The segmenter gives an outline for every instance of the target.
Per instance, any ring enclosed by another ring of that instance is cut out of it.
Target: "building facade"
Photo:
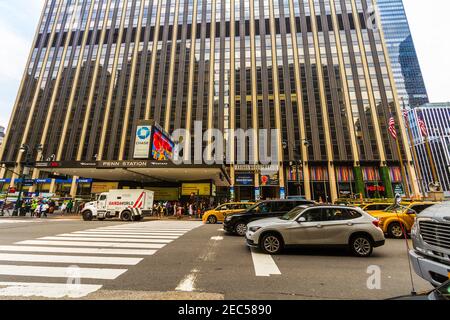
[[[403,0],[377,0],[377,8],[380,15],[393,72],[399,97],[404,100],[405,106],[417,107],[429,102],[428,96],[417,55],[403,3]]]
[[[268,198],[289,195],[302,195],[317,200],[330,201],[357,194],[367,197],[390,197],[402,182],[415,195],[419,191],[409,148],[405,148],[406,132],[400,124],[401,113],[382,29],[368,25],[367,8],[374,4],[369,0],[47,0],[16,103],[4,146],[0,151],[3,178],[11,173],[6,169],[23,161],[20,146],[42,144],[44,150],[35,155],[36,160],[49,159],[62,162],[82,162],[108,160],[132,160],[136,126],[140,120],[155,120],[169,133],[181,128],[194,132],[194,121],[201,121],[203,130],[216,128],[225,132],[235,129],[278,129],[277,145],[280,161],[270,170],[259,167],[258,151],[261,147],[258,139],[247,152],[255,155],[255,162],[236,164],[236,144],[232,143],[233,155],[228,167],[231,178],[231,196],[241,199]],[[389,134],[389,118],[396,118],[399,144],[407,173],[402,174],[396,142]],[[33,178],[46,178],[47,173],[34,169]]]
[[[421,132],[418,124],[420,118],[424,121],[428,134],[428,140],[431,148],[431,152],[438,176],[438,180],[447,196],[450,196],[450,103],[432,103],[411,109],[408,113],[408,117],[410,125],[410,129],[412,134],[412,146],[415,150],[418,162],[420,166],[420,173],[418,169],[418,174],[421,186],[426,189],[429,184],[433,181],[433,177],[431,165],[427,152],[424,138]]]
[[[1,126],[0,127],[0,145],[2,144],[5,136],[5,128]]]

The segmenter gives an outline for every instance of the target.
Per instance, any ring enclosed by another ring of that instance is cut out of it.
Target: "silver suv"
[[[423,211],[417,216],[416,221],[412,229],[411,233],[414,249],[409,252],[410,258],[416,273],[421,277],[428,281],[436,287],[448,280],[450,276],[450,202],[443,202],[445,203],[435,205]]]
[[[262,249],[266,254],[279,254],[286,246],[337,246],[348,247],[354,255],[361,257],[367,257],[371,255],[374,247],[384,246],[385,240],[384,233],[378,226],[378,220],[359,208],[340,206],[318,205],[299,206],[281,218],[272,218],[256,221],[249,224],[246,236],[248,246]]]

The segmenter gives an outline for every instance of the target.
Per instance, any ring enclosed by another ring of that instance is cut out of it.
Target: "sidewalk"
[[[173,216],[165,216],[161,218],[153,216],[146,216],[142,221],[177,221],[175,220],[184,221],[195,221],[200,222],[203,220],[200,218],[191,217],[187,216],[184,216],[180,218]],[[63,214],[60,212],[52,214],[48,214],[48,217],[42,219],[73,219],[75,220],[82,219],[82,215],[74,213],[69,214],[67,213]],[[25,216],[12,216],[12,209],[9,213],[5,211],[5,215],[3,217],[0,212],[0,219],[5,219],[9,218],[18,219],[37,219],[36,217],[32,217],[29,213]]]

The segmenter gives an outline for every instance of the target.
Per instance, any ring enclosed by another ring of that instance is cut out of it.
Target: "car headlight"
[[[248,229],[252,232],[256,232],[262,228],[260,227],[252,227]]]
[[[232,216],[227,216],[225,220],[226,221],[228,222],[232,220]]]

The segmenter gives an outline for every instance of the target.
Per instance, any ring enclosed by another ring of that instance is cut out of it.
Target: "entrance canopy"
[[[225,167],[220,165],[214,165],[210,166],[202,165],[176,165],[169,161],[144,161],[114,161],[80,162],[36,162],[35,167],[41,171],[55,174],[80,177],[106,181],[130,181],[145,183],[176,183],[212,180],[216,186],[223,187],[230,186],[231,180]]]

